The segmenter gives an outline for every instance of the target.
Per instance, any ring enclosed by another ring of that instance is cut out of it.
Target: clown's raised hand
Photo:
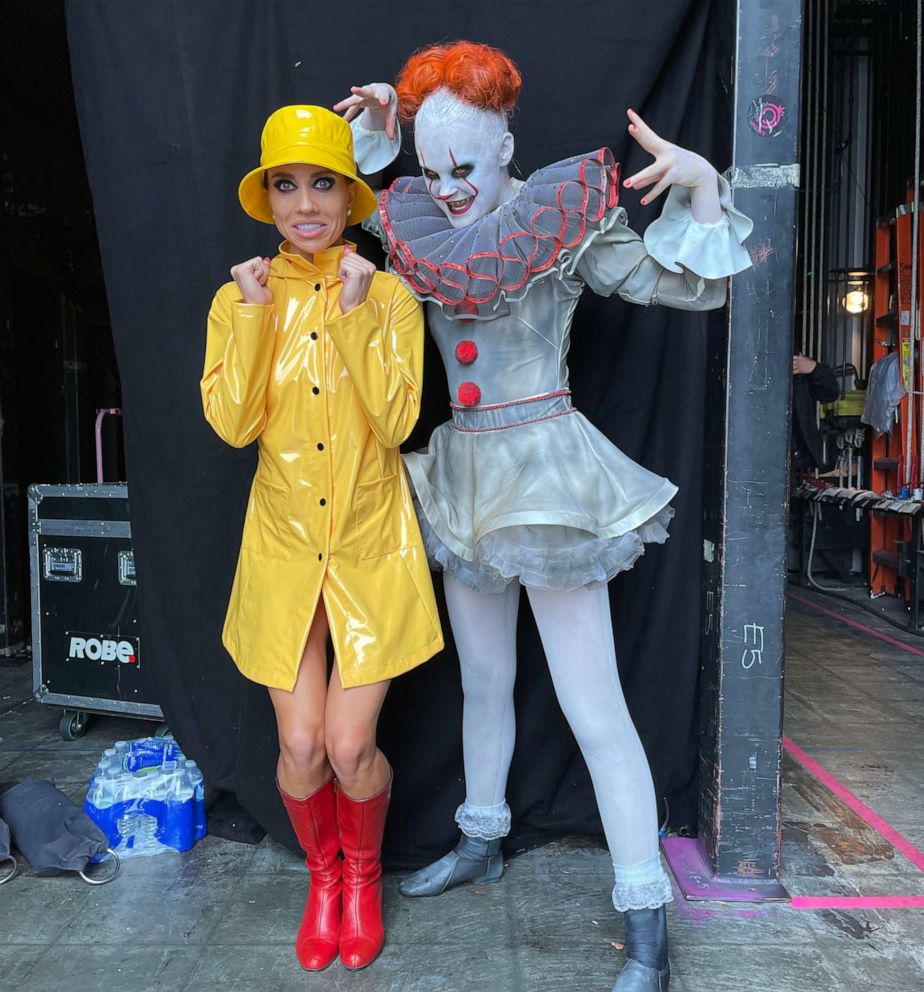
[[[368,121],[363,124],[370,130],[384,130],[389,139],[393,139],[395,134],[395,124],[397,113],[397,95],[395,89],[387,83],[370,83],[363,86],[351,86],[351,95],[335,104],[333,109],[341,113],[348,122],[364,110],[369,110]]]
[[[691,189],[692,211],[695,220],[702,223],[713,223],[722,218],[722,211],[719,201],[717,173],[711,164],[701,156],[672,143],[661,137],[648,126],[635,111],[631,110],[626,111],[630,121],[628,132],[644,150],[654,157],[654,162],[625,180],[624,186],[639,190],[654,186],[640,202],[644,205],[649,204],[674,183]]]

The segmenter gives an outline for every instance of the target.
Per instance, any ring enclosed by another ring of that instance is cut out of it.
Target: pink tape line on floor
[[[924,853],[873,811],[841,783],[784,735],[782,744],[788,753],[844,802],[851,809],[921,870],[924,871]],[[794,909],[822,909],[851,908],[855,909],[924,908],[924,897],[910,896],[880,897],[794,897],[790,902]],[[869,635],[917,656],[924,657],[924,651],[789,591],[788,597],[816,611],[832,617]]]
[[[864,803],[845,786],[787,737],[783,735],[782,742],[783,748],[797,761],[829,789],[856,814],[922,871],[924,871],[924,853]]]
[[[820,605],[804,597],[792,592],[787,592],[787,597],[823,614],[830,616],[873,637],[888,643],[916,656],[924,657],[924,651],[890,636],[873,628]]]
[[[885,909],[908,908],[924,908],[924,897],[906,896],[894,897],[792,897],[791,902],[792,908],[817,910],[832,909]]]

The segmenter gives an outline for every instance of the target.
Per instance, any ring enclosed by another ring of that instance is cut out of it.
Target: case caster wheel
[[[86,713],[81,711],[65,711],[62,716],[59,725],[59,731],[62,738],[66,741],[75,741],[84,735],[86,731],[88,717]]]
[[[154,735],[157,738],[173,737],[172,733],[167,723],[164,722],[159,724],[155,730]]]

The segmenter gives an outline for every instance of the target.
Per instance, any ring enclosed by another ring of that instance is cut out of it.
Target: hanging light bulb
[[[854,288],[848,291],[842,301],[842,305],[847,312],[854,315],[866,312],[869,306],[869,295],[861,289]]]

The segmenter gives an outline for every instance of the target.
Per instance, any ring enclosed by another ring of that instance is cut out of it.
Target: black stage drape
[[[260,127],[271,110],[288,103],[333,104],[354,84],[393,79],[405,56],[422,44],[461,37],[501,46],[520,64],[526,85],[514,123],[517,173],[609,143],[629,174],[648,162],[626,133],[625,107],[638,108],[656,130],[726,166],[724,98],[709,6],[701,0],[665,0],[643,12],[630,0],[514,0],[446,6],[357,4],[335,6],[246,0],[71,0],[66,10],[76,98],[94,203],[123,390],[132,520],[140,579],[144,654],[170,727],[212,784],[229,793],[271,834],[293,847],[295,841],[274,790],[275,726],[266,690],[241,678],[219,642],[256,450],[233,451],[203,421],[198,391],[208,304],[234,262],[275,249],[274,231],[247,218],[236,203],[236,184],[258,160]],[[673,827],[695,824],[705,335],[705,316],[595,299],[587,293],[575,321],[571,365],[575,404],[628,455],[680,485],[671,539],[611,584],[621,676]],[[448,647],[441,656],[392,685],[379,738],[397,772],[386,849],[391,865],[419,864],[454,843],[453,809],[463,797],[459,668],[444,615]],[[524,603],[519,631],[518,735],[508,794],[515,818],[510,851],[569,832],[599,833],[600,826],[586,769],[555,701],[530,611]],[[424,446],[430,430],[448,416],[445,381],[434,348],[428,356],[424,413],[408,447]],[[661,203],[645,209],[628,190],[623,199],[638,230],[656,216]],[[415,171],[416,161],[405,153],[400,169]]]

